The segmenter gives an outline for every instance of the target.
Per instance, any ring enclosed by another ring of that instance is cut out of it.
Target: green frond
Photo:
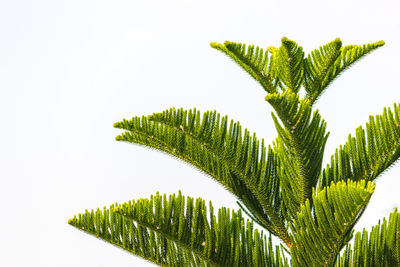
[[[382,223],[379,222],[369,233],[365,229],[361,232],[357,232],[352,246],[349,244],[346,248],[341,257],[339,257],[336,263],[335,267],[356,267],[360,266],[369,267],[377,267],[400,266],[400,215],[396,208],[390,215],[388,221],[384,218]]]
[[[283,91],[288,90],[297,93],[302,85],[303,79],[303,65],[304,53],[302,47],[297,45],[297,43],[283,36],[281,43],[282,42],[277,54],[276,67],[279,80],[286,86],[281,88]]]
[[[307,93],[307,99],[308,97],[313,104],[321,94],[330,84],[337,77],[345,70],[364,56],[376,49],[384,45],[384,41],[361,45],[349,45],[342,48],[340,39],[337,39],[322,47],[318,50],[314,50],[305,61],[304,67],[305,71],[305,86]]]
[[[225,41],[223,44],[212,42],[211,47],[221,51],[231,58],[238,64],[256,80],[257,80],[268,93],[273,93],[278,92],[278,87],[283,91],[290,90],[297,93],[303,84],[307,93],[307,97],[312,105],[329,85],[336,78],[346,69],[356,62],[361,58],[379,47],[384,45],[384,41],[361,45],[349,45],[342,48],[342,42],[338,38],[327,44],[319,48],[314,50],[305,58],[303,49],[295,42],[284,37],[280,48],[270,47],[266,50],[253,45],[246,46],[245,44]]]
[[[326,87],[327,80],[326,80],[329,76],[328,74],[336,60],[340,56],[342,45],[341,39],[337,38],[331,42],[311,52],[308,57],[304,59],[304,86],[307,93],[307,97],[311,103],[311,104],[315,102],[318,97]]]
[[[323,171],[321,177],[320,186],[328,186],[332,181],[336,182],[340,180],[349,179],[357,181],[364,179],[370,181],[374,180],[387,169],[395,163],[400,156],[400,106],[395,104],[392,112],[391,108],[385,108],[382,115],[370,116],[369,121],[366,125],[365,130],[361,126],[357,128],[355,137],[349,135],[348,140],[345,145],[336,150],[335,154],[331,156],[331,161]]]
[[[86,211],[69,220],[69,224],[89,234],[161,266],[281,267],[290,265],[285,255],[290,255],[293,267],[311,266],[316,267],[400,266],[400,216],[397,209],[385,220],[374,227],[370,233],[365,230],[356,234],[354,244],[349,244],[354,232],[353,228],[365,210],[375,189],[373,181],[400,158],[400,106],[395,104],[393,110],[385,108],[382,115],[370,116],[365,128],[357,127],[354,138],[350,134],[346,143],[337,149],[326,168],[321,171],[324,151],[329,134],[326,130],[326,123],[312,106],[334,79],[360,59],[384,44],[383,40],[372,44],[342,46],[341,40],[337,39],[314,50],[305,59],[303,49],[295,42],[284,37],[279,48],[271,47],[264,49],[257,46],[231,42],[211,43],[212,47],[224,53],[238,64],[260,84],[268,94],[265,98],[274,109],[272,116],[278,136],[272,146],[265,146],[264,141],[226,116],[222,116],[215,111],[208,111],[202,114],[197,110],[172,109],[115,123],[114,127],[124,130],[115,140],[141,145],[162,152],[185,162],[208,175],[236,197],[240,210],[237,212],[221,207],[215,215],[211,201],[207,207],[204,200],[183,197],[181,193],[168,196],[156,194],[147,199],[132,200],[127,203],[112,205],[108,208]],[[278,246],[272,246],[271,233],[284,241]],[[299,92],[302,85],[305,89],[306,96],[301,100]],[[242,218],[242,212],[248,214],[250,221]],[[263,231],[254,228],[253,223],[259,224]],[[269,231],[269,238],[264,234],[263,230]]]
[[[209,45],[214,48],[222,52],[232,59],[238,64],[257,81],[261,84],[265,91],[269,93],[276,92],[276,86],[277,82],[276,78],[272,69],[274,59],[273,58],[273,53],[269,53],[268,49],[259,48],[258,46],[250,45],[246,46],[245,44],[226,41],[224,44],[221,44],[213,42]]]
[[[75,217],[69,221],[70,224],[109,243],[113,244],[147,260],[162,266],[278,266],[288,266],[286,259],[277,246],[273,249],[270,237],[268,240],[264,234],[253,228],[251,221],[246,223],[240,212],[235,212],[225,208],[219,209],[217,217],[210,202],[208,212],[204,200],[199,198],[195,201],[191,197],[186,198],[179,193],[178,195],[162,196],[158,194],[147,199],[141,199],[122,204],[113,205],[108,209],[86,212]]]
[[[177,110],[173,108],[160,113],[156,113],[147,117],[135,117],[130,120],[124,120],[115,124],[115,127],[128,130],[115,138],[119,140],[144,145],[170,154],[194,166],[208,174],[236,196],[248,209],[261,225],[281,238],[285,243],[290,244],[286,226],[282,222],[281,196],[279,189],[279,178],[277,174],[278,162],[276,157],[271,148],[266,149],[263,142],[258,140],[254,134],[251,136],[246,128],[243,133],[239,123],[230,122],[228,128],[228,120],[226,116],[222,117],[216,112],[205,112],[202,117],[196,109],[187,111],[182,109]]]
[[[374,190],[375,185],[370,182],[367,185],[365,181],[354,182],[349,179],[347,182],[341,181],[323,189],[317,189],[316,194],[313,194],[313,200],[314,208],[312,209],[308,200],[302,206],[293,223],[292,235],[293,243],[291,250],[291,257],[293,266],[309,266],[314,267],[329,266],[333,266],[341,249],[348,242],[351,237],[353,227],[364,211]]]
[[[328,136],[326,132],[326,124],[321,118],[317,110],[313,113],[309,102],[306,98],[299,101],[299,96],[291,91],[286,91],[281,94],[276,93],[267,95],[266,99],[274,108],[281,121],[281,124],[273,113],[272,116],[278,133],[278,137],[274,145],[274,149],[280,161],[279,176],[281,180],[281,186],[283,198],[285,205],[292,217],[295,217],[301,205],[309,198],[311,202],[312,189],[316,184],[320,175],[324,149]]]

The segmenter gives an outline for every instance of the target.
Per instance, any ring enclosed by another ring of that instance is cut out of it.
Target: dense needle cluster
[[[125,130],[115,140],[142,145],[171,155],[190,164],[214,179],[237,198],[240,209],[236,211],[225,208],[214,211],[211,201],[207,206],[204,200],[185,197],[180,193],[168,196],[156,194],[147,199],[141,199],[79,214],[68,222],[75,227],[161,266],[339,266],[400,266],[400,215],[396,208],[389,217],[373,227],[371,232],[364,230],[355,234],[353,228],[365,210],[374,191],[376,178],[396,162],[400,155],[400,106],[395,104],[393,109],[385,108],[382,115],[371,116],[365,128],[358,127],[354,136],[349,135],[348,142],[338,148],[325,168],[322,167],[325,145],[329,135],[326,129],[326,123],[312,106],[327,88],[342,72],[368,53],[384,45],[384,41],[363,45],[342,46],[341,39],[336,39],[305,56],[303,49],[295,42],[284,37],[280,47],[261,48],[233,42],[211,43],[212,47],[224,53],[238,64],[260,84],[267,94],[265,99],[274,109],[272,116],[278,136],[271,145],[266,146],[263,139],[259,139],[238,123],[214,111],[201,112],[196,109],[185,110],[172,108],[149,116],[135,117],[115,123],[114,127]],[[282,242],[273,246],[271,235],[278,237]],[[299,92],[303,87],[306,93],[302,99]],[[245,219],[242,215],[243,211],[251,219]],[[253,226],[254,221],[259,225],[259,230]]]

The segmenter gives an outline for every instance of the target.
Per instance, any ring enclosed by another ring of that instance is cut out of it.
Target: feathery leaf
[[[328,74],[336,60],[340,56],[342,44],[341,40],[337,38],[331,42],[311,52],[308,57],[304,59],[304,86],[307,93],[307,96],[311,103],[314,103],[326,86],[327,80],[329,76]]]
[[[350,179],[355,181],[365,179],[369,181],[373,181],[399,159],[400,155],[400,106],[395,104],[392,112],[391,108],[385,108],[382,115],[370,116],[369,121],[366,125],[365,131],[361,126],[357,128],[355,137],[349,135],[348,140],[345,145],[336,150],[335,154],[331,156],[331,162],[327,166],[322,173],[320,181],[320,186],[328,186],[332,181],[336,182],[340,180]]]
[[[239,123],[230,122],[229,129],[227,116],[222,117],[215,112],[205,112],[201,118],[200,112],[194,109],[189,111],[173,108],[160,113],[156,113],[147,117],[135,117],[130,120],[125,120],[114,125],[115,127],[127,130],[116,138],[117,140],[140,144],[166,152],[198,168],[208,174],[236,196],[248,209],[260,224],[279,237],[289,245],[290,241],[286,227],[282,222],[281,196],[279,189],[279,178],[277,174],[278,161],[271,148],[266,149],[262,141],[258,141],[255,135],[251,136],[246,128],[243,134]]]
[[[218,216],[214,215],[213,208],[210,202],[208,213],[204,200],[199,198],[195,201],[191,197],[186,198],[179,193],[178,195],[162,196],[158,194],[147,199],[141,199],[122,204],[113,205],[108,209],[86,212],[75,217],[69,221],[70,224],[107,242],[111,243],[145,259],[163,266],[278,266],[288,266],[287,259],[280,253],[278,245],[274,250],[272,247],[271,238],[267,239],[265,235],[254,228],[251,222],[246,223],[240,212],[231,212],[225,208],[218,209]]]
[[[285,205],[292,217],[294,218],[300,207],[307,199],[311,200],[312,189],[316,184],[320,175],[324,149],[328,136],[325,132],[326,128],[326,124],[321,118],[317,110],[312,115],[312,109],[308,100],[304,99],[300,100],[298,95],[290,91],[286,91],[281,94],[276,93],[267,95],[266,99],[275,109],[283,125],[283,127],[274,114],[272,114],[275,125],[278,132],[278,137],[274,145],[274,149],[280,160],[279,176],[281,180],[281,184],[282,194]]]
[[[209,45],[214,48],[222,52],[228,56],[232,59],[238,64],[256,80],[260,83],[264,90],[270,93],[276,92],[276,86],[278,82],[274,74],[273,67],[273,53],[270,53],[269,49],[264,49],[257,46],[252,45],[246,46],[245,44],[226,41],[224,44],[221,44],[213,42]]]
[[[293,266],[313,266],[311,267],[332,266],[335,261],[339,252],[351,237],[353,227],[360,217],[365,209],[374,190],[375,185],[370,182],[366,183],[365,181],[355,182],[349,180],[346,182],[342,181],[332,185],[323,189],[317,189],[317,192],[313,196],[314,209],[312,209],[308,200],[301,208],[293,224],[293,245],[291,249],[291,257]]]
[[[297,43],[285,37],[282,40],[282,44],[278,51],[277,55],[278,54],[276,62],[277,76],[279,79],[286,87],[281,86],[282,91],[290,90],[293,92],[297,93],[302,85],[303,79],[303,65],[304,53],[302,47],[297,45]]]
[[[356,233],[353,246],[349,244],[346,248],[341,257],[339,256],[335,266],[338,267],[356,267],[360,266],[369,267],[377,267],[400,266],[400,215],[396,208],[390,215],[388,221],[384,218],[382,223],[379,222],[369,233],[365,229],[361,232]]]
[[[340,39],[336,39],[318,50],[314,50],[305,61],[305,86],[307,93],[307,98],[309,98],[311,103],[314,103],[321,94],[330,84],[337,77],[345,70],[364,56],[385,44],[383,41],[361,45],[349,45],[342,48]]]

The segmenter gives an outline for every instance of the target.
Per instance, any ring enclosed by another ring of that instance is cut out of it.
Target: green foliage
[[[145,145],[168,153],[191,164],[212,177],[238,198],[248,209],[253,216],[254,220],[274,234],[281,236],[283,240],[289,240],[286,228],[281,222],[282,214],[280,214],[281,198],[279,190],[279,179],[276,173],[278,164],[276,156],[270,147],[266,150],[263,139],[260,143],[255,134],[251,135],[246,128],[243,132],[241,125],[231,120],[228,128],[228,116],[221,117],[217,112],[205,112],[202,117],[196,109],[187,111],[182,109],[172,109],[146,117],[135,117],[130,120],[124,120],[115,124],[114,127],[128,130],[115,138],[116,140]]]
[[[365,128],[357,128],[355,138],[350,135],[346,144],[337,149],[326,168],[322,170],[324,150],[329,134],[326,130],[326,123],[312,106],[336,77],[359,59],[384,44],[383,41],[365,45],[342,46],[340,39],[336,39],[305,56],[303,49],[296,42],[282,37],[281,46],[264,49],[257,46],[231,42],[222,44],[212,43],[212,47],[222,52],[235,61],[260,84],[267,93],[266,100],[274,109],[272,116],[278,135],[272,145],[267,146],[239,124],[214,111],[208,111],[202,114],[196,109],[185,110],[172,108],[149,116],[141,116],[115,123],[114,127],[124,130],[115,140],[146,146],[165,153],[188,163],[211,177],[237,198],[240,210],[236,212],[221,207],[215,216],[211,201],[207,209],[204,200],[172,195],[168,197],[157,194],[147,199],[134,200],[123,204],[116,204],[104,209],[79,214],[68,222],[75,227],[161,266],[290,266],[386,266],[400,266],[400,216],[396,209],[390,216],[389,220],[375,226],[369,234],[365,231],[356,233],[353,246],[348,244],[353,236],[353,228],[365,210],[374,191],[376,178],[396,162],[400,155],[400,106],[394,105],[393,111],[386,107],[382,115],[371,116]],[[283,242],[278,246],[272,244],[271,233]],[[253,226],[253,221],[270,234],[268,239],[264,233]],[[250,221],[242,218],[242,212],[248,214]],[[305,98],[300,97],[302,86],[305,91]]]
[[[313,196],[313,208],[314,214],[312,213],[310,202],[307,200],[301,209],[293,223],[293,234],[294,246],[292,247],[291,252],[293,266],[302,266],[306,263],[311,266],[332,266],[336,259],[337,255],[345,244],[350,239],[353,227],[365,209],[374,190],[374,185],[370,182],[366,185],[364,180],[357,183],[350,180],[347,183],[343,181],[337,183],[318,191]]]
[[[284,37],[282,40],[282,44],[277,53],[277,61],[275,65],[277,75],[282,82],[284,86],[280,86],[283,91],[289,90],[297,93],[301,86],[303,78],[303,65],[304,53],[301,46],[298,46],[295,42],[288,39]]]
[[[328,186],[332,181],[336,182],[345,179],[373,181],[382,173],[390,167],[400,156],[400,106],[394,104],[393,113],[390,108],[385,108],[383,114],[369,117],[369,122],[366,124],[365,131],[361,126],[357,128],[355,137],[349,135],[347,143],[336,150],[335,154],[331,156],[331,163],[323,170],[321,178],[321,186]]]
[[[230,42],[226,41],[224,45],[213,42],[211,43],[211,47],[219,50],[227,55],[231,58],[237,63],[257,81],[258,81],[267,92],[271,93],[276,91],[276,86],[278,82],[275,72],[274,67],[274,53],[271,53],[274,49],[272,48],[264,50],[263,48],[256,47],[253,45],[248,46],[247,48],[245,44]]]
[[[218,216],[214,216],[213,207],[210,201],[208,213],[204,200],[199,198],[195,201],[191,197],[186,198],[179,193],[178,195],[162,196],[158,194],[147,199],[134,200],[127,203],[113,205],[108,209],[86,212],[75,217],[69,221],[70,224],[115,245],[155,263],[164,266],[210,266],[261,266],[288,266],[287,261],[280,251],[278,246],[273,249],[271,239],[267,239],[264,234],[253,228],[252,222],[245,223],[240,211],[231,213],[227,208],[218,209]]]
[[[325,132],[326,124],[321,118],[317,111],[312,114],[312,109],[308,100],[306,99],[299,100],[299,96],[291,91],[286,91],[281,94],[276,93],[267,95],[266,99],[275,109],[282,123],[279,122],[276,116],[272,113],[272,115],[278,134],[274,148],[283,167],[279,169],[278,176],[281,177],[281,187],[284,204],[291,218],[295,217],[300,207],[307,199],[311,199],[312,188],[315,187],[319,177],[322,163],[324,149],[328,136]]]
[[[311,52],[305,60],[304,68],[305,72],[304,86],[307,93],[307,99],[308,97],[313,104],[321,94],[330,84],[338,76],[346,69],[361,58],[376,49],[384,45],[383,41],[362,45],[351,45],[343,47],[340,39],[335,39],[335,40]]]
[[[304,86],[308,96],[308,99],[313,103],[329,83],[329,77],[328,73],[332,72],[332,68],[335,62],[341,54],[342,43],[340,39],[335,39],[335,40],[311,52],[308,57],[304,59]]]
[[[369,234],[365,229],[361,232],[357,232],[354,239],[353,248],[349,243],[342,255],[338,260],[336,266],[340,267],[373,266],[377,267],[396,266],[400,266],[400,215],[396,208],[390,215],[388,221],[384,218],[382,223],[379,222],[378,225],[374,226]]]

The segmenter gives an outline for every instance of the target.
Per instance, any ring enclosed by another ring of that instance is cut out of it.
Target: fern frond
[[[356,181],[364,179],[371,181],[375,179],[398,160],[400,156],[400,106],[395,104],[392,112],[391,108],[385,108],[382,115],[370,116],[369,121],[366,125],[365,131],[361,126],[357,128],[355,137],[349,135],[348,140],[345,145],[336,150],[335,154],[331,156],[331,162],[327,166],[322,173],[320,183],[321,186],[326,186],[331,183],[346,179],[350,179]]]
[[[295,42],[283,36],[281,46],[278,51],[278,56],[276,62],[276,67],[279,79],[285,86],[280,88],[284,91],[287,90],[297,93],[302,85],[303,79],[303,65],[304,53],[302,47]]]
[[[313,104],[321,94],[330,84],[337,77],[346,69],[363,57],[376,49],[384,45],[384,41],[361,45],[352,45],[341,47],[341,41],[337,39],[318,50],[314,50],[308,57],[305,62],[305,86],[307,93],[307,97]]]
[[[242,128],[239,123],[230,122],[229,129],[227,116],[222,117],[215,112],[205,112],[201,118],[200,112],[195,109],[187,111],[182,109],[171,109],[160,113],[156,113],[148,117],[135,117],[130,120],[125,120],[114,125],[115,127],[127,130],[116,138],[117,140],[140,144],[166,152],[194,166],[208,174],[236,196],[249,210],[260,223],[270,231],[280,237],[286,244],[291,245],[286,226],[282,222],[281,198],[279,188],[279,178],[277,174],[278,161],[271,148],[266,149],[263,142],[258,140],[253,133],[252,137],[246,129],[242,133]]]
[[[338,254],[344,245],[348,242],[351,237],[353,227],[360,217],[365,209],[374,190],[375,185],[370,182],[366,183],[365,181],[355,182],[349,180],[346,182],[342,181],[332,185],[323,189],[317,189],[316,194],[313,194],[313,200],[314,208],[313,211],[308,200],[302,206],[293,223],[293,245],[291,249],[291,257],[293,266],[313,266],[311,267],[332,266],[335,262]]]
[[[377,267],[400,266],[400,215],[396,208],[390,215],[388,221],[384,218],[382,223],[379,222],[369,233],[365,229],[361,232],[357,232],[352,247],[349,243],[346,248],[341,257],[339,256],[335,266],[338,267],[356,267],[360,266],[369,267]]]
[[[259,48],[258,46],[250,45],[246,46],[246,44],[231,42],[227,41],[222,44],[213,42],[209,45],[214,48],[222,52],[228,56],[232,59],[238,64],[257,81],[260,83],[264,90],[270,93],[276,92],[276,86],[277,82],[275,75],[273,75],[272,67],[273,65],[273,54],[269,53],[268,49]]]
[[[304,99],[300,100],[298,95],[290,91],[286,91],[281,94],[276,93],[267,95],[266,100],[273,106],[283,125],[283,127],[276,117],[272,112],[272,116],[278,133],[278,137],[274,146],[275,151],[280,159],[281,167],[279,171],[281,182],[282,193],[284,202],[292,217],[295,217],[301,205],[309,198],[311,202],[312,189],[316,184],[320,175],[324,149],[328,136],[326,132],[326,124],[321,118],[317,110],[313,113],[308,100]]]
[[[287,260],[280,252],[278,247],[272,248],[271,238],[267,239],[263,233],[253,228],[252,223],[244,220],[240,212],[235,212],[225,208],[219,209],[216,217],[210,202],[208,213],[204,200],[199,198],[195,201],[191,197],[186,198],[179,193],[178,195],[162,196],[158,194],[147,199],[142,199],[122,204],[113,205],[108,209],[86,212],[75,217],[69,221],[70,224],[105,241],[113,244],[147,260],[163,266],[287,266]]]
[[[304,86],[307,93],[307,97],[312,105],[321,93],[325,89],[329,72],[338,57],[340,56],[342,44],[341,40],[337,38],[333,41],[311,52],[308,57],[304,59]]]

